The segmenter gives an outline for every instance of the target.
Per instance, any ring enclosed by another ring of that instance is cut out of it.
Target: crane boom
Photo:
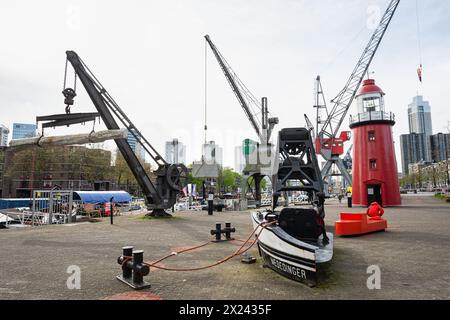
[[[306,127],[309,131],[312,139],[314,142],[315,138],[315,131],[314,133],[315,129],[314,126],[307,115],[305,113],[304,115],[305,120],[306,124]]]
[[[246,115],[261,142],[266,143],[270,140],[270,136],[274,125],[279,122],[277,118],[268,118],[267,99],[263,100],[264,104],[262,106],[236,74],[223,56],[212,41],[208,34],[204,36],[218,62],[227,80]]]
[[[374,32],[369,42],[363,52],[345,86],[340,92],[332,101],[334,104],[327,119],[324,124],[321,131],[318,135],[319,139],[323,140],[324,138],[333,140],[338,134],[339,130],[346,115],[367,71],[383,38],[386,31],[401,0],[391,0],[391,1],[382,18],[378,26]]]

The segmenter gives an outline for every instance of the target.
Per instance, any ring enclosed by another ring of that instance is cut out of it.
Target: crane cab
[[[331,153],[331,155],[342,155],[344,152],[344,142],[349,141],[351,138],[351,132],[349,131],[342,131],[339,137],[332,139],[327,138],[323,138],[321,144],[319,136],[316,139],[316,154],[320,154],[322,149],[330,149]]]

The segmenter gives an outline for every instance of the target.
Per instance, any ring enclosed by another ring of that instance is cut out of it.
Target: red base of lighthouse
[[[393,121],[371,121],[371,122],[352,125],[354,141],[352,177],[352,201],[354,206],[367,206],[376,201],[384,207],[401,205],[401,201],[395,152],[392,131]]]

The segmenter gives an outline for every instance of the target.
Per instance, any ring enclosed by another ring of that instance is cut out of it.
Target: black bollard
[[[208,200],[208,215],[213,215],[213,200]]]
[[[112,226],[113,222],[113,201],[114,197],[111,197],[110,200],[110,223]]]
[[[215,239],[214,242],[218,242],[221,241],[221,236],[222,232],[221,227],[221,223],[216,223],[216,227],[215,230],[211,230],[211,235],[215,235]]]
[[[133,284],[141,286],[145,283],[143,279],[143,276],[148,275],[149,271],[149,267],[148,266],[143,264],[143,250],[135,250],[137,251],[133,251],[133,273],[132,278]]]
[[[210,193],[208,196],[208,215],[213,215],[213,210],[214,206],[213,204],[214,194]]]
[[[131,280],[132,274],[132,269],[128,268],[124,263],[125,259],[130,259],[131,256],[132,258],[133,251],[133,247],[131,246],[127,246],[122,248],[123,250],[123,254],[122,256],[118,258],[118,263],[122,265],[122,278],[125,279]]]
[[[233,240],[233,238],[231,238],[231,232],[235,232],[235,228],[233,228],[231,227],[231,223],[227,222],[226,224],[225,222],[225,230],[226,240]]]
[[[212,241],[214,242],[218,242],[225,241],[234,240],[234,238],[231,238],[231,233],[235,232],[236,231],[234,227],[231,227],[231,223],[227,222],[224,229],[222,229],[221,224],[222,223],[216,223],[216,228],[210,231],[211,235],[215,235],[215,240]],[[225,234],[226,239],[224,240],[222,240],[221,235],[224,234]]]
[[[127,247],[123,247],[123,255],[118,258],[118,262],[122,267],[122,275],[117,276],[116,278],[136,290],[142,289],[150,287],[150,284],[144,281],[143,278],[144,276],[148,275],[150,270],[148,265],[144,264],[143,257],[143,250],[137,250],[133,251],[133,247],[129,246]]]
[[[348,208],[352,208],[352,197],[347,197],[348,204]]]

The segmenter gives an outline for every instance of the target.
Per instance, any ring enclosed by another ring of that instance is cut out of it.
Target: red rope
[[[180,272],[193,271],[197,271],[206,269],[211,268],[224,263],[237,256],[242,254],[246,252],[257,242],[255,241],[249,246],[243,250],[243,249],[247,244],[260,226],[262,228],[261,231],[268,227],[270,225],[275,223],[275,221],[268,223],[262,223],[257,226],[250,235],[244,243],[232,254],[227,256],[220,260],[215,262],[215,263],[204,266],[197,267],[191,268],[174,268],[164,267],[156,265],[158,263],[174,255],[176,255],[173,253],[164,257],[160,259],[155,262],[150,263],[144,262],[145,265],[159,269],[169,271],[176,271]],[[209,242],[202,245],[180,251],[176,253],[177,254],[193,250],[200,247],[205,246],[212,242]],[[261,232],[256,236],[256,240],[259,236]]]
[[[237,256],[242,254],[246,252],[253,247],[262,231],[272,224],[277,223],[275,221],[268,223],[260,223],[253,231],[246,240],[237,240],[244,243],[235,252],[212,264],[204,266],[192,268],[171,268],[159,266],[157,264],[168,258],[179,254],[197,249],[213,243],[209,241],[203,244],[185,249],[169,254],[154,262],[144,262],[143,264],[147,265],[147,266],[163,270],[170,271],[186,272],[187,271],[197,271],[206,269],[211,268],[224,263]],[[257,235],[255,240],[251,241],[252,237],[260,227],[262,228],[260,233]],[[133,258],[129,256],[124,256],[124,260],[122,265]],[[243,250],[243,249],[250,241],[250,245]]]

